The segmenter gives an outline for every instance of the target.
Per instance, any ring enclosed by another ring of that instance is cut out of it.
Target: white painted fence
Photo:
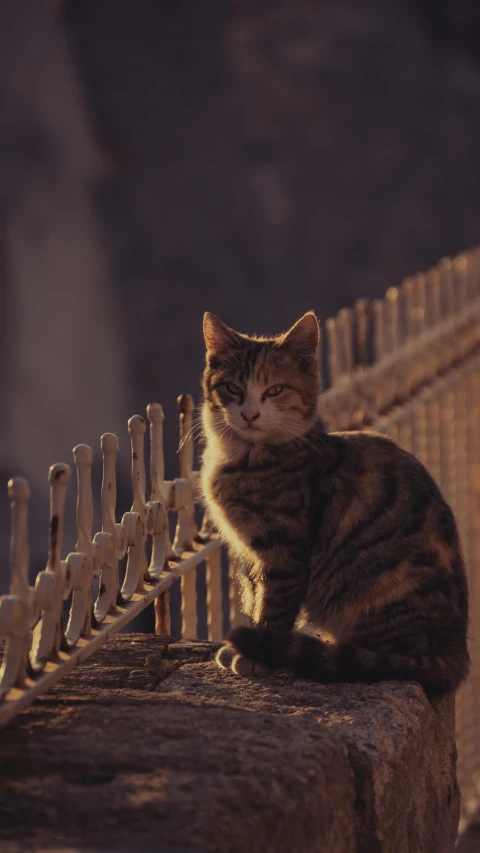
[[[374,302],[369,313],[365,301],[360,300],[353,310],[345,309],[326,324],[331,386],[324,399],[324,415],[330,429],[358,429],[366,426],[385,434],[416,455],[429,470],[455,512],[466,561],[470,595],[470,635],[471,674],[456,695],[456,710],[458,758],[457,773],[462,795],[461,829],[465,827],[480,805],[480,533],[480,250],[473,250],[452,260],[446,259],[427,273],[408,278],[399,288],[390,287],[384,299]]]
[[[164,480],[163,433],[164,410],[156,403],[146,407],[150,428],[150,500],[146,500],[146,474],[144,453],[146,421],[137,414],[128,421],[131,442],[133,502],[131,511],[116,521],[116,459],[119,449],[118,437],[108,433],[102,436],[103,474],[101,494],[102,529],[93,536],[92,448],[80,444],[72,451],[77,474],[77,542],[74,551],[62,560],[62,542],[64,507],[71,471],[67,464],[56,464],[50,470],[50,540],[46,569],[38,574],[34,587],[28,586],[28,504],[31,490],[25,480],[16,477],[9,484],[12,518],[10,594],[0,598],[0,633],[6,640],[0,676],[0,726],[6,722],[126,625],[156,599],[156,632],[170,633],[169,587],[180,578],[182,597],[182,635],[188,637],[197,637],[196,566],[206,561],[207,609],[208,638],[219,641],[223,636],[220,543],[206,518],[199,531],[195,522],[195,511],[197,472],[193,471],[192,398],[187,395],[179,398],[180,416],[180,478],[172,481]],[[168,515],[171,511],[178,513],[174,541],[170,541]],[[239,613],[232,582],[230,621],[236,623]],[[120,585],[119,562],[127,556],[124,580]],[[64,601],[71,599],[67,623],[64,628]],[[147,561],[147,541],[151,538],[151,558]],[[91,592],[96,585],[99,589],[94,601]]]

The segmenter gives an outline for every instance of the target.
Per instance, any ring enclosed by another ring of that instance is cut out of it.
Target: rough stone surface
[[[279,851],[302,853],[449,853],[453,851],[459,812],[459,796],[455,776],[454,711],[451,699],[432,707],[415,684],[347,685],[325,686],[278,675],[264,681],[243,680],[219,670],[212,659],[217,645],[198,641],[180,643],[164,637],[124,634],[98,653],[0,733],[0,849],[6,853],[35,850],[51,851],[136,850],[183,848],[193,851],[267,853]]]

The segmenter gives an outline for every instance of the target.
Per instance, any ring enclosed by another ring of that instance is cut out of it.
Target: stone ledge
[[[411,853],[452,853],[459,816],[459,798],[455,775],[454,704],[451,698],[431,707],[419,686],[413,684],[349,685],[325,686],[278,675],[264,681],[243,680],[217,669],[212,657],[218,645],[198,641],[177,642],[165,637],[121,634],[0,733],[0,850],[9,853],[28,851],[147,850],[177,848],[218,853]]]

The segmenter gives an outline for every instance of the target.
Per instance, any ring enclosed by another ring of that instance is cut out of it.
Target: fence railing
[[[455,512],[467,565],[470,594],[470,632],[471,675],[457,693],[456,708],[458,760],[457,771],[462,797],[461,829],[480,806],[480,644],[478,630],[480,615],[480,250],[473,250],[452,260],[446,259],[429,272],[406,279],[399,288],[390,288],[384,298],[369,305],[361,299],[352,310],[345,309],[326,323],[330,386],[324,397],[324,414],[329,428],[337,430],[369,427],[385,434],[416,455],[429,470]]]
[[[34,587],[28,586],[28,547],[27,518],[29,487],[25,480],[15,479],[8,484],[12,508],[11,593],[0,598],[0,633],[6,640],[0,676],[0,726],[11,718],[155,601],[156,632],[170,633],[169,588],[178,580],[181,585],[182,636],[197,637],[196,567],[206,562],[206,601],[208,637],[214,641],[223,637],[221,545],[206,517],[198,531],[195,521],[198,473],[193,470],[192,397],[180,397],[180,479],[164,480],[163,437],[163,411],[157,403],[146,408],[150,429],[150,500],[146,501],[145,420],[137,415],[130,419],[133,507],[117,522],[115,468],[119,440],[112,433],[102,436],[103,476],[101,495],[102,530],[93,536],[92,449],[82,444],[73,449],[77,476],[77,540],[75,552],[62,559],[63,513],[70,466],[57,464],[50,469],[51,512],[49,553],[46,569],[38,575]],[[429,469],[456,513],[467,563],[471,601],[471,675],[457,694],[458,775],[463,797],[463,821],[480,805],[480,653],[475,642],[480,610],[480,250],[472,250],[388,289],[383,300],[358,300],[353,309],[344,309],[325,323],[327,361],[322,411],[329,427],[333,430],[371,428],[385,433],[416,455]],[[232,570],[229,566],[230,625],[242,619]],[[175,537],[170,542],[168,513],[177,513]],[[127,565],[120,583],[120,567],[125,556]],[[64,628],[65,599],[68,603],[68,617]]]
[[[116,514],[116,459],[119,449],[118,437],[108,433],[102,436],[103,475],[101,493],[102,530],[93,535],[92,448],[80,444],[72,451],[77,474],[77,539],[75,550],[62,560],[62,541],[65,498],[71,472],[67,464],[56,464],[50,470],[50,521],[49,548],[46,569],[38,574],[34,587],[28,585],[28,505],[30,494],[28,482],[17,477],[8,483],[12,514],[10,565],[11,573],[10,594],[0,598],[0,635],[6,639],[0,673],[0,726],[6,722],[118,632],[151,603],[155,601],[156,633],[170,633],[169,588],[180,579],[182,600],[182,636],[197,637],[196,566],[206,563],[206,599],[208,639],[219,640],[223,637],[221,559],[221,545],[206,517],[198,530],[195,519],[198,472],[193,471],[193,399],[188,395],[180,396],[180,479],[164,480],[163,411],[159,404],[150,404],[146,410],[150,428],[150,500],[146,500],[145,419],[136,414],[128,423],[131,444],[133,504],[118,522]],[[234,625],[240,616],[234,586],[231,582],[230,622]],[[177,513],[175,536],[171,542],[168,513]],[[120,563],[126,557],[123,581],[120,581]],[[65,600],[70,604],[65,621]]]

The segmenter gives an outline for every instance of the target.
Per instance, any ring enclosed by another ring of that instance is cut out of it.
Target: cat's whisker
[[[203,431],[203,423],[199,422],[199,423],[194,424],[188,429],[183,437],[182,441],[183,443],[189,438],[194,435],[199,431]]]
[[[196,431],[190,430],[189,433],[184,436],[179,444],[177,451],[177,453],[181,451],[185,445],[190,439],[194,439],[200,442],[205,436],[204,430],[200,430]]]

